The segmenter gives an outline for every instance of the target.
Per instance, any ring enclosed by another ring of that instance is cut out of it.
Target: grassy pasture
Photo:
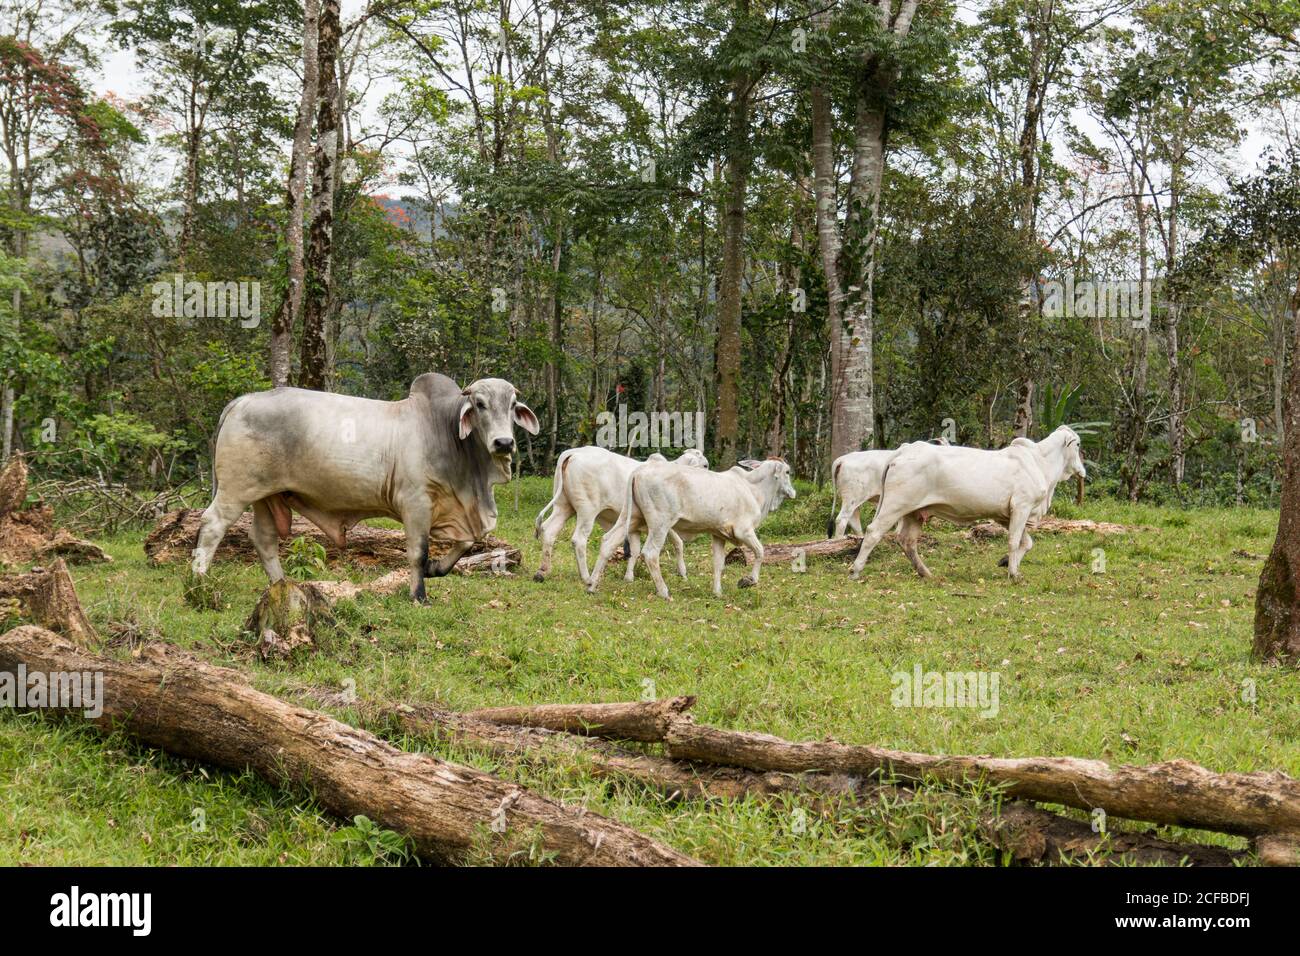
[[[429,581],[430,607],[370,596],[339,606],[339,622],[315,655],[274,667],[253,661],[239,627],[265,582],[259,566],[217,565],[225,610],[194,611],[181,600],[183,567],[146,565],[139,531],[103,540],[114,564],[72,569],[84,604],[113,652],[126,655],[137,641],[164,638],[247,673],[260,689],[291,697],[308,688],[340,689],[350,680],[363,700],[428,702],[455,709],[515,703],[636,699],[651,682],[657,695],[697,694],[699,720],[798,739],[824,737],[929,752],[1083,756],[1133,764],[1183,757],[1220,771],[1280,770],[1300,776],[1300,674],[1249,661],[1254,584],[1275,529],[1276,511],[1237,509],[1177,510],[1094,500],[1077,509],[1059,496],[1054,513],[1142,527],[1128,535],[1040,534],[1024,563],[1025,583],[1013,586],[997,566],[1005,541],[970,541],[952,527],[929,527],[922,551],[937,578],[920,581],[896,545],[881,544],[858,584],[847,580],[847,561],[810,562],[806,574],[771,565],[757,589],[737,589],[741,566],[728,566],[721,601],[710,595],[708,541],[688,546],[689,581],[668,577],[674,601],[659,601],[643,568],[629,585],[617,564],[594,598],[581,589],[567,537],[560,540],[552,579],[538,585],[529,578],[538,556],[531,520],[550,495],[549,479],[524,479],[521,488],[499,487],[500,535],[524,548],[527,573],[509,579],[451,577]],[[307,864],[401,862],[404,850],[380,833],[327,818],[309,797],[96,735],[75,722],[0,711],[0,864]],[[750,804],[670,805],[641,789],[435,746],[430,739],[402,738],[403,746],[434,750],[624,821],[714,864],[991,864],[999,861],[970,834],[976,813],[997,794],[972,792],[958,806],[843,807],[793,827],[794,807]],[[894,707],[892,674],[922,670],[999,674],[998,713],[985,717],[973,709]],[[766,542],[813,539],[824,533],[830,495],[800,485],[800,497],[773,516],[760,532]],[[375,573],[343,565],[329,573],[361,580]],[[1096,548],[1104,549],[1105,573],[1093,573]],[[1200,834],[1198,839],[1234,845],[1233,838]]]

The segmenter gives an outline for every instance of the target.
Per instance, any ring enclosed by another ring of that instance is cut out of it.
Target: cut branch
[[[533,727],[608,738],[648,742],[663,740],[673,722],[695,704],[695,696],[682,696],[645,702],[581,704],[562,704],[491,708],[472,711],[468,716],[500,724]]]

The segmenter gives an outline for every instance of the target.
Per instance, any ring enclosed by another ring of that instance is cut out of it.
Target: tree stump
[[[23,620],[57,632],[83,646],[97,640],[98,636],[81,606],[65,562],[59,558],[50,568],[35,568],[29,573],[0,577],[0,600],[8,600],[17,605],[19,617]]]

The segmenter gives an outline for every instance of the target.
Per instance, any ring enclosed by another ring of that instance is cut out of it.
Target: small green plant
[[[413,859],[412,845],[407,838],[393,831],[384,829],[364,815],[356,815],[351,826],[340,828],[333,836],[342,845],[351,865],[373,866],[380,865],[403,865]]]
[[[284,567],[286,575],[296,580],[309,580],[314,579],[327,570],[326,560],[327,552],[320,543],[300,535],[292,541],[284,560]]]
[[[185,604],[196,610],[222,611],[227,606],[226,593],[228,589],[225,583],[224,576],[211,568],[205,575],[196,575],[191,571],[187,572],[184,587],[183,597]]]

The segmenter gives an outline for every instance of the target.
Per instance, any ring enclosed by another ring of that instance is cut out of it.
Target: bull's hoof
[[[544,582],[546,578],[545,574],[541,571],[537,571],[533,576],[533,580],[538,583]]]
[[[1023,575],[1019,573],[1015,573],[1010,575],[1009,576],[1010,581],[1014,584],[1018,585],[1024,583],[1024,579]]]
[[[739,579],[738,584],[739,588],[746,588],[753,587],[756,582],[750,577],[746,576]]]

